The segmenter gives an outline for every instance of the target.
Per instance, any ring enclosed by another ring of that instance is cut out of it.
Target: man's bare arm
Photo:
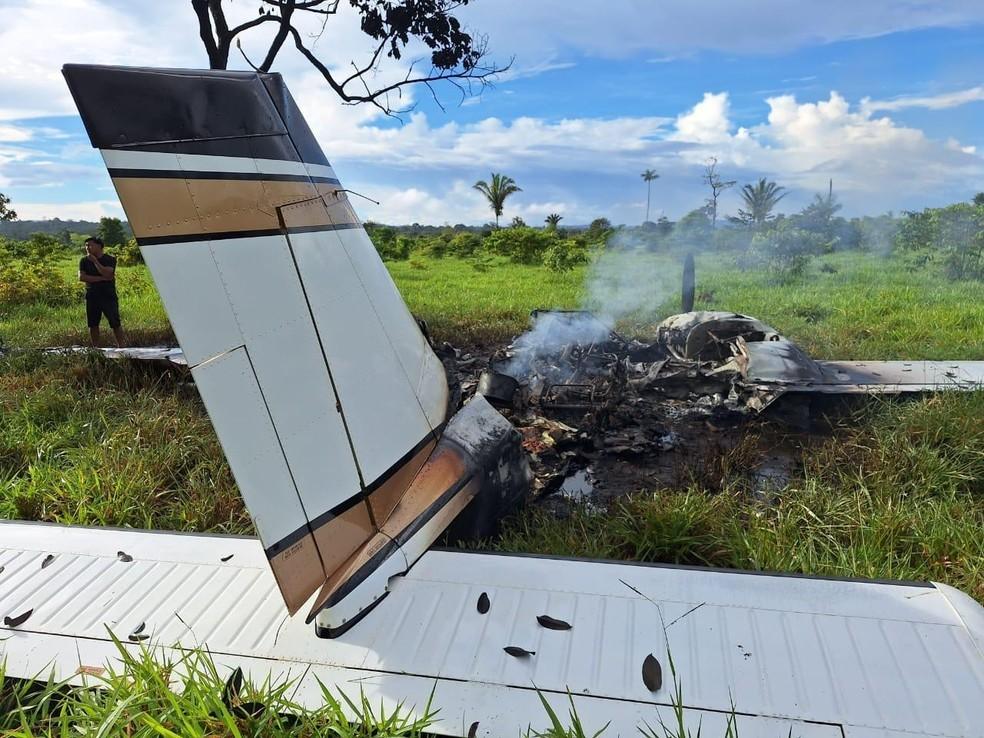
[[[102,276],[92,275],[79,271],[79,281],[89,284],[102,282],[111,280]]]

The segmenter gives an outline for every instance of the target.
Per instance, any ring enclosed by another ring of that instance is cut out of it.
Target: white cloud
[[[356,199],[359,214],[368,219],[393,223],[483,223],[489,219],[487,205],[470,184],[490,170],[509,172],[528,190],[510,199],[508,218],[517,215],[537,224],[550,212],[564,213],[572,224],[602,214],[632,222],[637,205],[624,197],[637,184],[633,173],[652,165],[662,174],[657,205],[673,218],[701,203],[700,167],[709,156],[718,157],[723,175],[744,181],[765,175],[792,189],[787,207],[824,188],[831,177],[854,212],[904,207],[907,197],[923,200],[944,190],[973,189],[984,175],[984,159],[970,146],[953,139],[934,140],[919,129],[900,124],[832,91],[826,99],[801,102],[790,94],[767,98],[768,115],[760,124],[741,127],[734,125],[727,92],[708,93],[674,119],[650,117],[578,118],[552,121],[524,116],[508,122],[490,117],[473,123],[432,126],[427,116],[417,112],[402,126],[380,127],[378,110],[329,104],[310,106],[320,98],[297,94],[329,157],[344,170],[360,173],[370,167],[402,172],[404,187],[375,178],[347,184],[381,201],[380,207]],[[62,161],[44,159],[24,147],[0,147],[0,186],[12,175],[34,186],[92,172]],[[65,215],[65,205],[17,203],[21,217]],[[622,182],[618,192],[602,193],[594,183],[599,176]],[[88,213],[103,212],[109,200],[79,204]]]
[[[59,202],[16,202],[15,207],[20,220],[40,220],[58,218],[65,220],[83,220],[98,221],[102,216],[125,217],[117,199],[69,203]]]
[[[895,111],[910,108],[924,108],[932,110],[939,110],[951,108],[971,103],[984,101],[984,86],[977,86],[972,88],[929,96],[905,96],[890,100],[877,101],[866,98],[861,101],[861,106],[863,110],[871,112],[884,111]]]
[[[484,222],[489,219],[489,209],[482,196],[463,180],[456,180],[448,187],[435,192],[420,188],[376,187],[371,191],[374,198],[379,200],[379,205],[357,198],[353,202],[361,219],[394,224],[416,223],[427,224],[444,224]]]
[[[524,65],[515,63],[506,71],[496,76],[495,83],[500,84],[510,81],[538,76],[549,72],[569,69],[577,66],[575,62],[565,61],[567,62],[558,61],[553,58],[546,58],[532,64]]]
[[[5,187],[9,186],[13,181],[12,172],[13,168],[28,160],[31,156],[31,152],[21,148],[5,146],[0,143],[0,186]]]
[[[585,212],[575,204],[585,199],[584,188],[596,174],[621,175],[648,164],[664,174],[662,187],[677,189],[682,181],[689,198],[669,211],[672,217],[698,204],[703,196],[699,184],[700,168],[709,156],[716,156],[726,177],[743,180],[765,175],[794,190],[790,202],[807,199],[813,192],[825,189],[830,178],[855,212],[898,208],[910,197],[922,199],[945,189],[974,188],[984,173],[984,160],[973,148],[953,139],[934,140],[919,129],[900,124],[861,105],[853,106],[836,91],[817,101],[801,102],[789,94],[766,99],[770,111],[763,123],[739,128],[732,121],[728,93],[706,93],[694,106],[678,115],[671,128],[663,118],[578,119],[554,122],[524,117],[508,123],[494,118],[463,126],[453,124],[432,128],[424,114],[414,115],[405,127],[381,130],[372,126],[359,126],[333,141],[330,156],[350,161],[448,172],[461,181],[447,191],[406,190],[394,194],[374,218],[391,222],[463,222],[482,222],[488,218],[484,204],[463,182],[462,174],[488,167],[522,175],[550,170],[562,189],[562,197],[539,205],[526,202],[526,193],[515,197],[514,211],[534,223],[549,212]],[[565,171],[585,173],[583,177],[560,175]]]
[[[703,99],[690,110],[678,116],[676,122],[676,133],[671,137],[676,140],[704,144],[714,144],[729,141],[731,126],[729,97],[727,93],[708,93],[704,94]]]
[[[823,189],[831,177],[840,192],[853,193],[866,209],[897,207],[909,195],[928,196],[943,187],[972,187],[984,173],[984,161],[972,146],[965,146],[952,139],[941,141],[930,138],[921,130],[899,124],[886,116],[876,117],[871,109],[861,104],[854,109],[844,97],[833,91],[826,100],[800,103],[792,94],[768,98],[769,113],[765,122],[731,134],[726,99],[708,94],[692,110],[680,116],[674,137],[699,144],[679,155],[693,163],[709,156],[719,157],[722,167],[730,166],[734,174],[760,173],[778,180],[782,184],[807,191]]]
[[[189,2],[148,3],[119,0],[25,0],[13,8],[5,9],[0,27],[0,46],[4,55],[3,73],[0,77],[0,121],[76,113],[61,72],[63,63],[113,64],[143,66],[200,68],[208,65]],[[305,37],[330,68],[348,70],[352,60],[364,59],[371,41],[358,30],[358,17],[345,3],[331,22],[330,38],[314,40],[320,26],[319,16],[306,16],[297,23]],[[310,74],[310,67],[290,44],[285,45],[276,66],[293,86],[294,81]],[[254,56],[260,56],[273,30],[263,26],[242,36],[243,47]],[[255,17],[256,5],[226,3],[230,26]],[[388,60],[374,81],[394,79],[406,73],[407,63]],[[230,53],[230,68],[248,68],[238,49]]]
[[[353,201],[358,214],[365,220],[394,224],[420,223],[437,225],[462,223],[479,224],[490,222],[494,217],[485,198],[473,188],[472,182],[458,178],[447,187],[430,190],[418,187],[402,188],[389,187],[373,188],[372,195],[380,201],[379,206],[358,198]],[[574,200],[538,201],[526,202],[524,193],[518,193],[507,200],[502,222],[507,224],[513,217],[518,216],[531,225],[541,225],[548,214],[558,213],[564,216],[583,211]]]
[[[33,137],[30,129],[21,126],[5,125],[0,125],[0,142],[23,142],[28,141]]]
[[[160,38],[179,39],[171,27],[156,26],[153,31],[142,23],[139,14],[115,9],[97,0],[28,0],[3,11],[4,22],[0,27],[0,46],[4,55],[3,77],[0,81],[0,120],[73,113],[74,109],[60,71],[62,62],[77,61],[92,63],[132,63],[172,65],[177,61],[174,40],[167,44],[159,43]]]
[[[550,121],[541,118],[521,117],[509,122],[492,117],[470,124],[447,123],[434,128],[424,113],[413,113],[403,126],[382,128],[351,118],[344,119],[326,109],[314,111],[308,116],[330,160],[367,162],[377,165],[420,168],[463,167],[504,167],[516,165],[540,165],[563,168],[594,168],[607,171],[618,171],[628,159],[634,161],[646,152],[662,135],[669,119],[657,117],[575,118]]]

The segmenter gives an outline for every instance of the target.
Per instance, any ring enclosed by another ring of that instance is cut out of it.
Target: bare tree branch
[[[192,0],[192,7],[198,19],[199,30],[199,34],[205,48],[212,69],[219,68],[216,65],[219,58],[217,45],[213,33],[208,0]]]
[[[341,80],[311,48],[326,30],[328,18],[337,14],[340,0],[262,0],[258,17],[230,28],[224,12],[223,0],[190,0],[198,21],[199,32],[212,69],[227,69],[230,48],[234,41],[249,66],[259,72],[268,72],[289,37],[293,38],[295,47],[320,74],[345,104],[371,103],[387,115],[397,117],[413,107],[397,108],[404,88],[421,83],[427,87],[437,105],[443,109],[435,84],[447,81],[465,98],[490,84],[495,76],[509,69],[513,62],[501,67],[487,61],[487,38],[465,32],[453,14],[471,0],[419,0],[410,4],[393,0],[347,0],[360,15],[362,32],[377,42],[369,59],[361,64],[351,61],[353,72]],[[368,81],[379,69],[384,55],[398,61],[409,44],[417,39],[430,48],[430,67],[426,73],[416,72],[420,59],[412,61],[406,74],[399,81],[376,87]],[[279,28],[259,65],[249,59],[238,36],[264,23],[277,23]],[[296,13],[312,13],[322,17],[322,31],[306,42],[293,22]]]
[[[289,5],[280,9],[280,26],[263,61],[259,67],[259,71],[268,72],[289,34],[291,17],[294,11],[294,7]]]
[[[239,34],[264,23],[281,21],[280,16],[263,15],[230,29],[227,22],[221,0],[190,0],[198,20],[199,34],[207,53],[211,69],[225,69],[228,65],[228,58],[232,43]]]
[[[299,10],[324,15],[332,15],[336,14],[340,0],[333,0],[327,3],[328,7],[324,8],[316,7],[321,5],[326,4],[325,0],[306,0],[302,1],[282,0],[260,0],[265,4],[279,8],[282,10],[288,8],[292,10]]]
[[[397,117],[413,108],[395,109],[389,101],[389,93],[400,93],[402,88],[417,84],[425,84],[430,87],[434,82],[449,82],[457,85],[459,90],[465,91],[459,81],[463,81],[470,86],[475,82],[480,83],[482,90],[491,83],[491,78],[507,70],[512,63],[504,67],[487,66],[483,65],[461,70],[440,70],[432,67],[429,73],[413,76],[414,61],[403,79],[374,90],[370,88],[365,78],[365,73],[370,67],[351,75],[342,82],[338,81],[327,66],[306,46],[296,28],[290,28],[297,49],[319,72],[345,104],[371,103],[387,115]],[[358,79],[365,89],[365,94],[353,92],[347,89],[348,85]],[[482,58],[485,54],[484,39],[480,46]]]

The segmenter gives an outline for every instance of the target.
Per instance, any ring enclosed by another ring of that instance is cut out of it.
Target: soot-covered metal
[[[491,354],[456,354],[459,380],[466,396],[477,392],[493,402],[520,430],[535,473],[534,490],[539,496],[557,492],[566,498],[595,502],[635,490],[700,481],[706,486],[724,485],[743,475],[751,491],[767,496],[784,486],[798,464],[805,431],[816,430],[817,408],[828,409],[827,396],[973,388],[984,378],[984,363],[961,363],[946,367],[924,362],[818,362],[770,326],[752,317],[730,312],[691,312],[669,317],[658,326],[654,340],[647,342],[626,338],[591,312],[538,310],[531,314],[531,329]],[[724,469],[720,459],[737,456],[746,461],[740,469]]]

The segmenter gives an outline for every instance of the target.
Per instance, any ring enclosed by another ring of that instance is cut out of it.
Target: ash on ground
[[[756,319],[732,313],[688,313],[667,319],[660,326],[652,343],[622,337],[601,318],[585,311],[533,311],[530,330],[506,345],[486,352],[462,352],[445,345],[465,400],[480,392],[519,429],[534,472],[533,497],[562,511],[573,503],[604,508],[614,497],[638,491],[695,485],[711,492],[738,484],[766,500],[782,490],[798,470],[803,443],[824,432],[815,421],[817,397],[797,391],[823,371],[796,346]]]

